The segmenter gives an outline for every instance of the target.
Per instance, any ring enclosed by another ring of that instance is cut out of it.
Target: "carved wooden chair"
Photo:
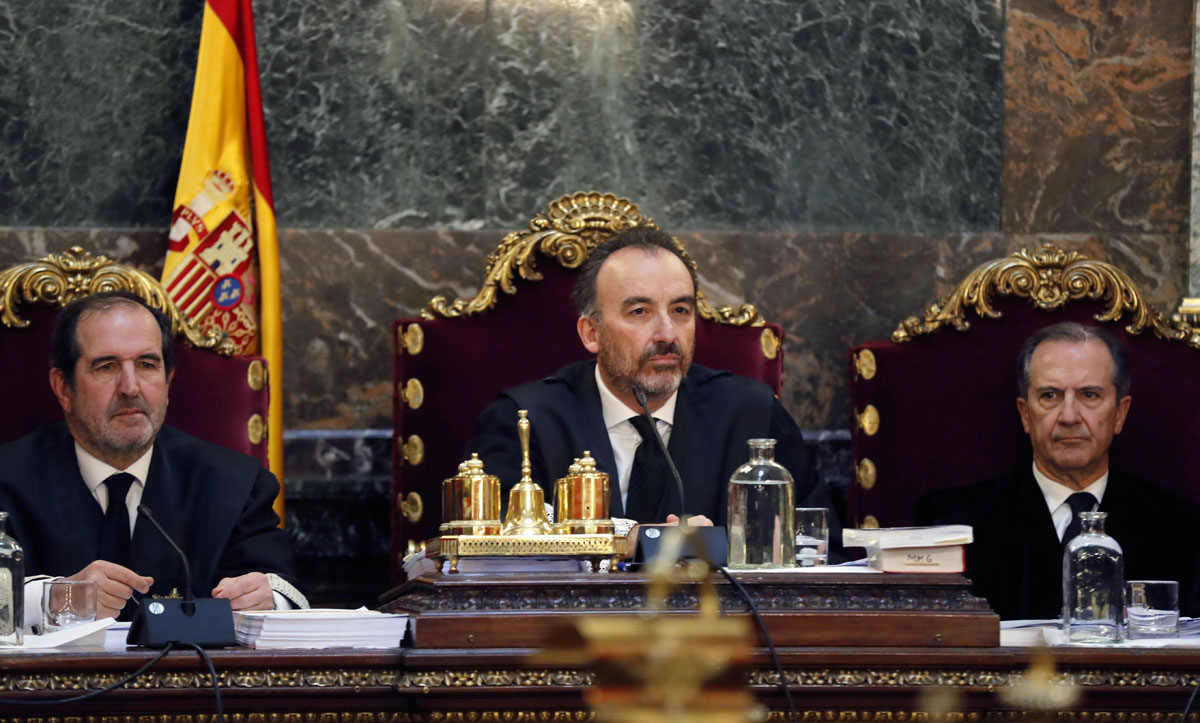
[[[47,376],[51,334],[57,310],[76,298],[100,292],[122,290],[132,292],[169,315],[176,335],[176,377],[171,387],[166,422],[202,439],[254,456],[267,466],[266,420],[267,408],[266,361],[260,357],[232,357],[232,347],[219,332],[204,332],[187,320],[169,299],[159,282],[148,274],[75,247],[60,255],[52,254],[38,261],[12,266],[0,272],[0,377],[6,381],[8,412],[0,416],[0,443],[16,439],[45,423],[62,419],[62,411],[50,388]]]
[[[855,525],[911,525],[915,500],[924,492],[989,479],[1033,460],[1016,409],[1015,359],[1024,339],[1043,326],[1062,321],[1103,325],[1115,334],[1129,350],[1133,377],[1131,414],[1111,450],[1113,465],[1158,483],[1184,497],[1200,501],[1200,386],[1195,381],[1200,364],[1200,331],[1177,319],[1169,319],[1149,306],[1131,279],[1117,267],[1048,245],[1033,251],[1023,250],[977,267],[949,296],[901,322],[889,341],[872,341],[853,348],[850,355],[851,397],[855,418],[852,446],[856,480],[849,497],[849,515]]]
[[[488,265],[478,293],[470,299],[433,298],[419,317],[395,321],[394,389],[392,567],[394,579],[399,580],[401,559],[411,543],[434,537],[440,522],[440,482],[456,473],[466,443],[475,436],[474,419],[500,390],[553,373],[562,365],[589,357],[576,335],[576,314],[569,299],[576,271],[592,249],[627,227],[654,225],[633,202],[613,195],[591,192],[562,197],[532,219],[527,229],[508,234],[488,259]],[[728,370],[768,383],[778,394],[782,371],[782,331],[778,325],[766,324],[753,306],[714,308],[699,291],[695,362]]]

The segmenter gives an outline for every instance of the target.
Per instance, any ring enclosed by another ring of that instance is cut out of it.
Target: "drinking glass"
[[[44,632],[51,632],[75,625],[94,621],[96,617],[98,589],[94,581],[77,581],[61,579],[44,581],[43,585],[42,606],[42,624]]]
[[[1126,582],[1126,613],[1129,638],[1173,637],[1178,635],[1179,605],[1179,587],[1177,581],[1153,580],[1132,580]]]
[[[829,533],[826,508],[796,508],[794,512],[795,550],[796,567],[826,566],[827,562],[827,554]]]

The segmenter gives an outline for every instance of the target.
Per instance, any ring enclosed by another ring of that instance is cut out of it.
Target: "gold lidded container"
[[[457,476],[442,481],[442,523],[439,528],[440,534],[461,535],[495,535],[500,533],[501,485],[498,477],[484,473],[484,466],[477,453],[473,453],[472,457],[459,465]]]
[[[595,459],[591,457],[590,451],[585,451],[583,457],[576,459],[569,469],[567,476],[557,481],[555,491],[555,533],[560,534],[613,534],[614,526],[609,514],[610,494],[610,479],[608,474],[597,470]]]

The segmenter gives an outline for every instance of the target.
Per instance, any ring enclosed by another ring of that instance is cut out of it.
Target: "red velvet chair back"
[[[72,298],[111,289],[133,291],[161,309],[166,298],[156,280],[139,271],[111,263],[103,257],[94,257],[77,248],[61,256],[51,256],[38,262],[15,266],[0,272],[0,288],[6,292],[0,299],[0,377],[6,381],[8,412],[0,416],[0,444],[18,438],[46,423],[63,419],[62,411],[50,388],[48,378],[51,335],[58,309]],[[165,422],[205,440],[248,454],[267,464],[266,434],[267,396],[265,359],[257,357],[232,357],[193,344],[218,345],[219,339],[206,340],[200,331],[184,322],[173,307],[167,311],[176,327],[176,370]]]
[[[467,442],[475,436],[474,418],[504,389],[551,374],[565,364],[590,357],[575,333],[577,316],[569,299],[578,267],[594,247],[625,227],[653,225],[631,202],[609,195],[582,193],[560,199],[531,221],[529,230],[509,234],[490,258],[482,289],[474,299],[451,302],[435,298],[419,318],[397,320],[392,328],[396,344],[393,452],[393,576],[398,582],[400,562],[409,545],[435,536],[440,522],[440,481],[455,474]],[[695,363],[760,379],[779,393],[782,370],[782,330],[776,325],[763,323],[754,308],[716,309],[701,299],[696,329]]]
[[[903,322],[890,341],[871,341],[854,348],[850,353],[851,397],[855,418],[852,447],[856,476],[849,503],[852,525],[912,525],[914,504],[923,492],[981,481],[1032,462],[1031,450],[1016,409],[1016,357],[1023,341],[1037,329],[1064,320],[1105,327],[1130,351],[1133,403],[1122,434],[1115,439],[1110,463],[1200,503],[1200,385],[1196,381],[1200,363],[1200,333],[1149,308],[1126,275],[1114,267],[1046,246],[1035,253],[1022,252],[980,266],[948,298],[931,307],[923,318],[913,317]]]

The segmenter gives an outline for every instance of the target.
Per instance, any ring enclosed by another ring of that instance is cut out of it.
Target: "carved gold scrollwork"
[[[249,442],[253,445],[259,445],[267,435],[267,425],[261,414],[255,413],[249,419],[247,423],[247,434]]]
[[[970,328],[965,312],[971,308],[979,318],[998,318],[1003,315],[992,307],[993,296],[1014,296],[1028,298],[1038,309],[1056,310],[1069,302],[1083,299],[1103,301],[1107,307],[1095,317],[1101,323],[1129,318],[1125,330],[1136,335],[1148,328],[1163,339],[1183,342],[1194,348],[1200,348],[1200,330],[1192,327],[1180,317],[1169,319],[1161,312],[1150,308],[1128,275],[1115,266],[1049,244],[1033,251],[1023,249],[1007,257],[990,261],[974,269],[949,296],[928,306],[922,317],[912,316],[904,320],[892,334],[893,342],[904,342],[949,326],[961,332]]]
[[[760,344],[765,358],[769,360],[774,360],[777,356],[781,343],[779,337],[769,328],[764,328],[760,338]]]
[[[865,489],[869,490],[875,485],[876,479],[876,467],[872,460],[864,457],[855,466],[855,474],[858,484]]]
[[[25,328],[30,324],[16,313],[19,304],[42,304],[64,306],[79,297],[110,291],[128,291],[139,296],[151,306],[161,310],[169,317],[174,334],[184,336],[193,346],[210,349],[229,356],[235,351],[232,341],[221,331],[214,329],[201,330],[176,307],[157,280],[140,270],[116,264],[103,255],[96,256],[75,245],[63,254],[51,254],[37,261],[13,266],[0,271],[0,323],[11,328]]]
[[[856,377],[860,377],[865,380],[869,380],[873,379],[877,371],[877,365],[875,356],[870,349],[863,349],[853,356]]]
[[[872,436],[876,434],[879,428],[880,423],[880,419],[878,411],[873,405],[869,404],[861,412],[855,414],[856,425],[868,436]]]
[[[398,509],[409,522],[415,523],[419,521],[423,514],[423,502],[422,498],[416,491],[408,493],[406,496],[397,495],[397,502]]]
[[[253,391],[260,391],[266,383],[267,375],[266,369],[261,360],[254,360],[248,365],[247,372],[247,381],[249,388]]]
[[[653,220],[642,215],[636,204],[613,194],[594,192],[581,192],[559,198],[548,206],[548,210],[531,219],[528,230],[512,232],[505,236],[496,250],[488,256],[484,281],[474,298],[449,301],[443,296],[434,297],[420,314],[427,319],[464,317],[484,313],[494,307],[500,291],[510,295],[516,293],[515,280],[518,276],[527,281],[538,281],[543,277],[536,269],[536,252],[555,260],[566,269],[578,268],[594,248],[622,230],[639,226],[656,228]],[[714,307],[697,287],[697,312],[701,317],[717,323],[740,326],[760,326],[764,321],[752,304],[744,304],[738,307]],[[696,265],[677,238],[676,243],[694,279],[696,275]]]
[[[409,436],[408,440],[397,439],[396,441],[398,456],[402,462],[406,462],[415,466],[422,463],[424,455],[424,444],[423,439],[419,436],[414,434]]]
[[[424,397],[424,391],[423,386],[417,378],[410,378],[406,383],[397,387],[397,391],[401,401],[414,410],[418,408],[422,405]]]

